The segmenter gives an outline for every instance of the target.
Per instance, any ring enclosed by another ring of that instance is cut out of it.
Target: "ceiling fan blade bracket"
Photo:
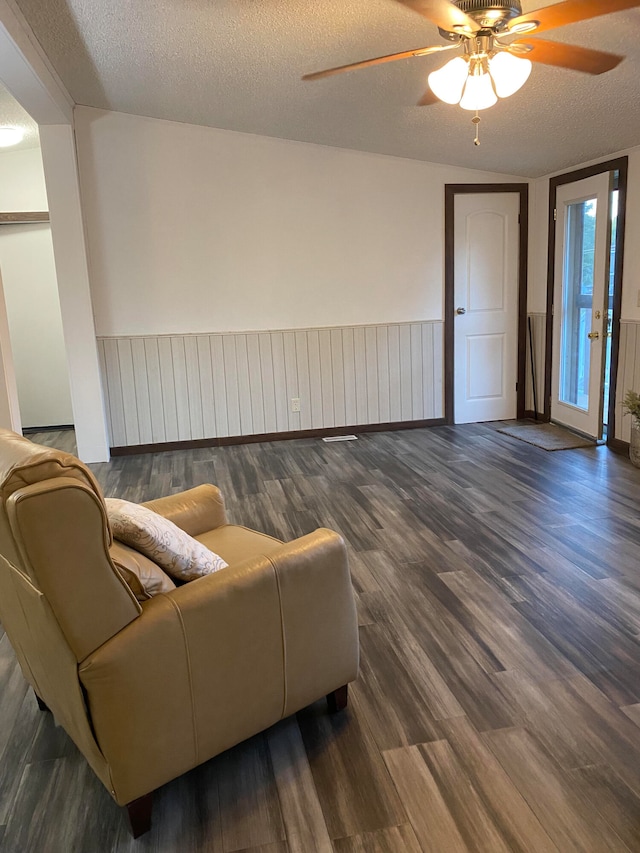
[[[532,44],[516,42],[508,45],[500,44],[500,48],[509,52],[518,57],[523,57],[532,52],[534,48]]]

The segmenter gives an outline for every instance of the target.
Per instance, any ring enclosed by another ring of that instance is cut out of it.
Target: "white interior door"
[[[456,424],[486,421],[515,419],[517,411],[517,351],[518,317],[519,194],[515,193],[456,194],[454,213],[454,291],[455,295],[454,400],[454,420]]]
[[[611,191],[609,173],[605,172],[581,181],[559,187],[557,192],[555,273],[554,284],[552,385],[551,419],[595,438],[602,436],[603,364],[606,341],[605,289],[608,273],[608,241]]]

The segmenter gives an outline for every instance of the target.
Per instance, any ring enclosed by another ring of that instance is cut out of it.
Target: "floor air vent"
[[[342,435],[338,436],[323,437],[321,441],[328,442],[354,441],[358,439],[358,436],[354,435]]]

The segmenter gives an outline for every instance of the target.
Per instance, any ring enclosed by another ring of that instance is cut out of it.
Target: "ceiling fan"
[[[596,50],[536,38],[521,40],[523,36],[639,6],[640,0],[567,0],[523,14],[520,0],[397,0],[393,0],[413,10],[438,26],[440,33],[451,44],[425,47],[370,59],[304,75],[302,80],[313,80],[348,71],[411,57],[458,50],[458,55],[444,66],[428,75],[429,87],[417,104],[424,106],[443,101],[475,112],[474,123],[479,124],[478,112],[513,94],[522,87],[530,74],[532,61],[595,75],[613,70],[625,57]],[[479,145],[478,133],[474,142]]]

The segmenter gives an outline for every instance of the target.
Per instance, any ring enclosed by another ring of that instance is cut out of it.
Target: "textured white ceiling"
[[[6,148],[0,148],[0,154],[21,149],[40,147],[38,126],[7,90],[0,83],[0,127],[9,126],[21,127],[25,134],[21,142],[16,145]]]
[[[640,8],[544,33],[549,38],[625,54],[628,58],[617,69],[598,77],[537,65],[522,91],[483,113],[480,148],[474,147],[471,114],[444,104],[421,108],[414,105],[425,90],[427,73],[443,64],[448,55],[409,59],[312,82],[301,82],[303,73],[402,50],[443,43],[435,26],[392,0],[125,0],[16,0],[73,99],[80,104],[153,117],[526,176],[537,176],[640,144]],[[524,1],[524,11],[553,3]]]

